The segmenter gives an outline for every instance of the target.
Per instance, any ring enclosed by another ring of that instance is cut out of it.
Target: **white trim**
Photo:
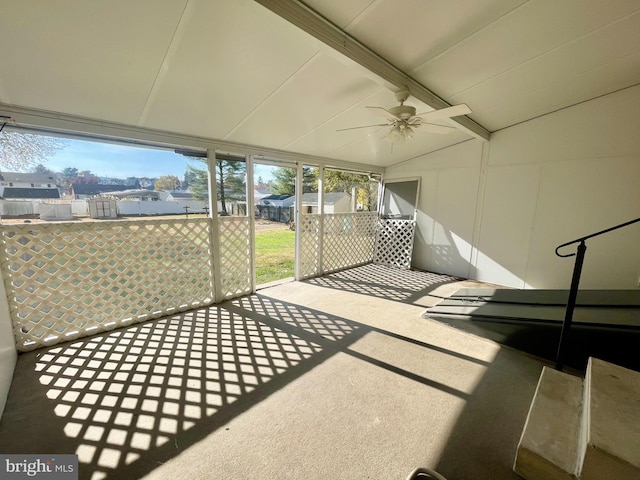
[[[387,185],[390,184],[396,183],[417,182],[416,196],[414,202],[414,206],[413,221],[417,221],[417,214],[418,210],[419,198],[421,186],[421,177],[412,177],[396,178],[386,181],[382,182],[382,193],[379,207],[378,212],[380,216],[381,214]]]
[[[71,115],[4,104],[0,102],[0,115],[11,117],[6,128],[11,129],[24,129],[37,133],[57,136],[106,142],[129,143],[153,148],[199,150],[203,152],[213,149],[221,153],[234,153],[241,156],[252,155],[259,159],[272,159],[276,161],[303,162],[309,165],[341,168],[369,173],[382,174],[386,168],[377,166],[309,155],[253,145],[243,144],[203,137],[175,133],[170,131],[158,130]]]

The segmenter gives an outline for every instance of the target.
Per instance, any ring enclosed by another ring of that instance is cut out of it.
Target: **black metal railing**
[[[566,309],[557,351],[555,368],[561,371],[564,363],[564,356],[567,340],[571,326],[572,320],[577,298],[579,283],[587,247],[585,241],[591,238],[640,222],[640,217],[636,219],[576,239],[559,245],[555,250],[556,255],[560,257],[569,257],[576,256],[570,289]],[[559,249],[578,243],[576,252],[565,254],[559,253]]]

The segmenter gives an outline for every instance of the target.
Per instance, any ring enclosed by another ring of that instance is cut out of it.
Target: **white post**
[[[248,155],[245,157],[246,173],[246,192],[247,214],[249,221],[249,236],[250,240],[249,247],[250,262],[251,280],[251,290],[254,294],[256,290],[256,276],[255,235],[255,219],[254,188],[254,159],[253,155]]]
[[[351,209],[351,213],[355,213],[357,210],[357,196],[358,190],[356,186],[352,186],[351,197],[351,203],[350,207]]]
[[[295,198],[295,208],[294,212],[295,216],[295,272],[294,277],[296,281],[300,281],[302,279],[301,250],[301,228],[303,185],[303,166],[301,162],[296,162]]]
[[[210,259],[212,271],[213,294],[215,303],[221,302],[224,298],[222,290],[220,253],[220,230],[218,210],[216,172],[216,157],[215,150],[209,149],[207,153],[208,179],[209,202],[210,220],[211,218],[210,240],[211,246]]]
[[[324,198],[324,179],[325,169],[323,165],[319,166],[318,183],[318,210],[319,214],[318,245],[318,276],[321,276],[324,272],[324,263],[323,259],[324,247],[324,236],[325,216],[324,207],[325,203]]]

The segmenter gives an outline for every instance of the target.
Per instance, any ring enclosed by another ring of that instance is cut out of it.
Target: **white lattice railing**
[[[320,224],[322,217],[317,214],[308,214],[302,215],[298,234],[300,235],[300,256],[301,278],[309,278],[318,275],[322,272],[327,273],[371,262],[373,257],[377,212],[362,212],[360,213],[332,214],[324,214],[322,249],[322,265],[320,265]]]
[[[314,277],[320,273],[320,248],[319,241],[321,216],[318,214],[303,214],[300,220],[297,233],[300,237],[299,244],[299,254],[300,277],[305,278]]]
[[[211,219],[200,219],[117,221],[14,225],[3,225],[0,235],[2,245],[1,268],[11,312],[17,349],[25,351],[213,303],[215,298],[211,254]],[[377,213],[325,214],[322,230],[320,214],[303,215],[299,226],[302,279],[371,262],[409,268],[415,225],[413,221],[383,220],[376,223]],[[246,217],[222,217],[219,224],[221,298],[232,298],[248,294],[252,291],[250,220]],[[324,231],[322,256],[320,250],[320,231]]]
[[[374,243],[376,228],[377,212],[363,212],[361,213],[337,214],[325,215],[324,227],[323,272],[327,273],[372,262],[373,257]]]
[[[220,217],[220,244],[222,296],[226,299],[233,298],[251,293],[252,289],[251,250],[250,221],[249,217]]]
[[[212,303],[214,299],[210,250],[210,219],[181,219],[14,225],[3,225],[0,237],[2,244],[1,267],[10,307],[17,350],[26,351],[45,346]]]
[[[373,263],[382,264],[407,269],[411,268],[411,261],[415,230],[415,220],[407,220],[379,219],[377,226],[377,230]]]

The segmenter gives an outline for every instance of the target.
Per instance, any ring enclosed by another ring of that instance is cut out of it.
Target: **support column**
[[[255,235],[255,207],[254,198],[255,194],[254,189],[254,155],[248,155],[245,157],[246,173],[246,191],[247,213],[249,221],[249,233],[250,241],[249,245],[250,259],[251,283],[251,292],[255,294],[257,281],[256,276]]]
[[[324,207],[325,203],[324,198],[324,183],[325,166],[319,166],[318,185],[318,207],[319,217],[318,240],[318,276],[324,275],[324,262],[323,258],[324,248],[324,236],[325,216]]]
[[[210,238],[211,247],[210,258],[212,270],[212,275],[214,302],[218,303],[222,301],[224,297],[222,292],[221,271],[220,246],[220,230],[217,200],[216,163],[216,155],[214,149],[208,149],[207,152],[209,207],[210,217],[211,221]]]
[[[303,188],[303,166],[300,162],[296,162],[295,198],[294,212],[295,218],[295,272],[294,277],[296,281],[300,281],[302,278],[301,251],[301,234],[300,234],[302,202]]]

